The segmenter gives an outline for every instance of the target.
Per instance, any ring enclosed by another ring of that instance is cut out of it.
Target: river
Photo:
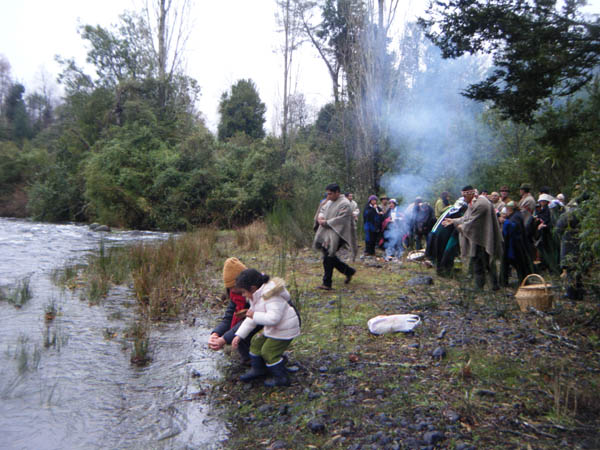
[[[63,289],[51,281],[53,272],[67,265],[84,263],[89,254],[98,250],[102,239],[106,247],[129,244],[143,240],[167,239],[167,233],[124,231],[101,233],[91,232],[87,226],[75,224],[59,225],[4,218],[0,218],[0,285],[4,292],[12,292],[24,279],[28,279],[32,298],[20,308],[7,301],[0,301],[0,449],[119,449],[123,448],[158,449],[218,449],[227,436],[225,424],[203,399],[202,392],[214,380],[219,378],[218,365],[222,355],[210,352],[204,344],[211,326],[198,316],[193,327],[182,322],[152,325],[149,344],[152,362],[143,368],[130,363],[131,343],[124,335],[138,317],[135,300],[127,286],[114,287],[99,305],[90,305],[80,290]],[[45,321],[45,311],[53,303],[59,313],[53,321]]]

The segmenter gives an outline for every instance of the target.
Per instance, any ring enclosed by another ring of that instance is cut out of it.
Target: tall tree
[[[221,116],[218,128],[218,138],[222,141],[232,137],[237,133],[244,133],[248,136],[255,139],[262,139],[265,135],[264,129],[266,106],[261,100],[254,82],[250,79],[242,79],[233,85],[230,92],[225,92],[222,94],[219,106],[219,112]]]
[[[547,97],[570,95],[578,91],[593,78],[594,72],[600,63],[600,19],[588,20],[579,12],[580,8],[585,2],[581,0],[566,0],[560,3],[555,0],[443,0],[430,3],[426,17],[419,20],[434,43],[441,48],[444,58],[455,58],[467,53],[481,52],[492,55],[494,66],[492,73],[484,80],[469,86],[463,94],[478,101],[490,101],[506,116],[518,121],[531,122],[535,112]]]
[[[283,146],[286,150],[289,144],[288,139],[290,119],[290,109],[292,77],[292,68],[294,53],[302,42],[300,33],[301,31],[300,10],[297,8],[294,0],[277,0],[277,8],[278,6],[277,18],[283,34],[283,43],[281,49],[284,61],[284,70],[283,77],[284,81],[283,88],[283,113],[281,130]]]

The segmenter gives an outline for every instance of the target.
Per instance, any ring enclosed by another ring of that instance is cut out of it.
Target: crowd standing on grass
[[[441,276],[453,276],[456,272],[454,265],[458,255],[465,266],[468,276],[472,276],[476,289],[484,289],[486,284],[493,290],[509,286],[514,272],[518,286],[529,274],[545,271],[560,275],[565,281],[567,298],[577,300],[584,296],[582,277],[586,269],[579,260],[579,228],[582,218],[581,204],[590,198],[583,192],[567,204],[564,194],[552,195],[548,187],[541,187],[536,201],[527,183],[519,186],[519,200],[510,199],[510,187],[504,185],[497,191],[478,190],[470,185],[463,187],[457,200],[452,202],[450,192],[442,192],[433,207],[419,196],[403,209],[395,197],[370,195],[362,213],[365,247],[363,259],[376,258],[378,249],[385,261],[401,263],[404,252],[414,248],[422,253]],[[271,375],[263,384],[269,387],[290,385],[284,352],[300,333],[300,317],[282,279],[269,277],[255,269],[249,269],[235,257],[226,259],[223,269],[224,296],[229,302],[223,318],[209,336],[208,347],[217,351],[229,344],[239,352],[242,362],[252,367],[239,379],[245,382]],[[319,203],[314,219],[314,248],[322,254],[323,272],[322,283],[316,288],[328,291],[333,290],[334,268],[344,276],[344,284],[349,284],[357,271],[347,263],[355,260],[357,252],[357,233],[360,210],[352,192],[341,193],[340,185],[333,183],[326,186],[326,195]],[[346,262],[337,254],[343,247],[349,250]]]

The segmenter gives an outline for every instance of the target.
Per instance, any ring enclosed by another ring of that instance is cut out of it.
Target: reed
[[[16,286],[10,287],[0,288],[0,300],[5,301],[11,304],[16,308],[20,308],[28,302],[33,296],[33,292],[30,286],[30,279],[31,278],[27,277],[17,282]]]

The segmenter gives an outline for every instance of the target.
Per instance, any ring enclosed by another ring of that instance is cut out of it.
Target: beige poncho
[[[347,246],[352,250],[353,261],[357,252],[356,230],[353,224],[353,218],[351,205],[345,196],[340,195],[336,201],[328,201],[324,202],[317,212],[316,221],[319,214],[323,215],[327,222],[326,225],[319,225],[316,232],[313,245],[317,250],[326,249],[329,256],[335,256],[338,249],[342,246]]]
[[[463,217],[456,219],[454,223],[458,226],[460,233],[461,256],[464,258],[469,257],[474,257],[476,253],[476,246],[478,245],[484,248],[491,258],[500,258],[502,254],[503,244],[503,240],[501,231],[497,217],[492,203],[485,196],[480,196],[474,200]]]

